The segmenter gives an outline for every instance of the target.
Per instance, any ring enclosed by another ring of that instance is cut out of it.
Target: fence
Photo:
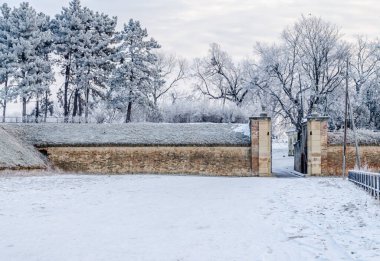
[[[70,117],[65,119],[64,117],[39,117],[31,116],[28,116],[24,117],[0,117],[0,123],[86,123],[85,117]],[[87,118],[87,123],[98,123],[97,119],[91,118]]]
[[[354,183],[360,187],[379,200],[380,200],[380,173],[376,173],[360,171],[349,171],[348,176],[348,180]]]

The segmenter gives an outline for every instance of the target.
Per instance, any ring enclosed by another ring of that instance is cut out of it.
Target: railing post
[[[372,196],[379,200],[380,200],[380,173],[376,173],[350,170],[348,173],[348,180],[352,182],[363,189],[363,190],[367,192]]]

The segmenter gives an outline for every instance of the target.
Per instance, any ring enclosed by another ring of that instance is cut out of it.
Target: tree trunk
[[[77,90],[75,90],[74,99],[73,110],[73,112],[72,116],[75,117],[77,116],[78,108],[78,97],[79,91]]]
[[[78,102],[79,116],[82,117],[83,113],[83,106],[80,92],[78,95]]]
[[[71,70],[70,69],[70,65],[68,65],[66,66],[65,75],[64,92],[64,122],[68,122],[68,117],[69,113],[68,106],[68,91],[70,78],[70,74]]]
[[[85,122],[88,123],[88,107],[89,97],[89,93],[90,91],[88,87],[86,88],[85,101]]]
[[[3,103],[3,117],[2,121],[4,124],[6,115],[7,102],[8,88],[8,77],[6,74],[5,80],[5,84],[4,89],[5,91],[5,95]]]
[[[37,94],[36,101],[36,107],[35,118],[35,122],[38,123],[39,111],[39,97]]]
[[[22,100],[22,106],[23,104],[22,113],[22,122],[25,123],[26,121],[26,109],[27,101],[25,97],[23,97]]]
[[[127,113],[126,117],[126,121],[124,122],[128,123],[131,122],[131,118],[132,106],[132,102],[130,102],[132,101],[128,102]]]
[[[44,121],[46,124],[48,109],[48,102],[49,104],[48,95],[48,91],[46,91],[45,94],[45,101],[44,116]]]

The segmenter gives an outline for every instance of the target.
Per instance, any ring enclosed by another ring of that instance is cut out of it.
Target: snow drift
[[[1,126],[0,128],[0,170],[7,169],[42,169],[46,168],[46,165],[41,154],[31,145],[26,143],[15,137],[6,132]]]

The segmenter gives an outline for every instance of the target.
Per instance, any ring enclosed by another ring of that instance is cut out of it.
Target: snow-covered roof
[[[359,145],[380,145],[380,132],[376,132],[369,130],[358,130],[356,134]],[[332,145],[338,145],[343,144],[344,136],[343,130],[338,132],[328,132],[328,143]],[[348,130],[347,133],[347,140],[348,144],[355,144],[354,132],[352,130]]]
[[[178,146],[183,145],[196,145],[211,146],[215,145],[238,146],[250,146],[250,141],[248,124],[244,125],[240,124],[202,123],[184,124],[162,123],[131,123],[127,124],[8,124],[3,126],[8,132],[36,146],[63,146],[68,145],[83,146],[90,145],[97,146],[112,145],[116,146],[129,145],[139,145],[146,146],[153,145],[157,146],[160,145],[167,146],[174,145]]]
[[[46,167],[45,163],[40,154],[29,144],[23,142],[17,138],[7,133],[4,129],[0,127],[0,170],[5,169],[40,169]]]

